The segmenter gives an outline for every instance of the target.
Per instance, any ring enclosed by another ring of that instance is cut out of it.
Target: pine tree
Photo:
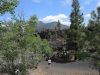
[[[61,24],[59,20],[58,19],[57,26],[57,30],[60,31],[61,29]]]
[[[95,53],[94,53],[92,57],[93,57],[95,65],[95,67],[97,67],[99,71],[99,75],[100,75],[100,7],[98,7],[97,10],[97,12],[93,11],[91,14],[91,18],[88,25],[88,32],[87,36],[89,43],[89,47],[90,45],[91,49],[93,49],[97,52]]]
[[[70,18],[71,24],[70,28],[74,29],[78,29],[83,23],[83,19],[82,15],[83,15],[80,11],[80,6],[78,0],[73,0],[72,7],[72,11],[70,15]]]
[[[79,52],[82,48],[82,42],[83,44],[82,40],[83,42],[83,36],[85,36],[82,30],[83,24],[83,20],[84,20],[82,16],[83,15],[80,11],[80,6],[78,0],[73,0],[72,7],[72,11],[70,15],[70,21],[71,23],[70,28],[67,33],[67,42],[66,40],[67,44],[67,48],[66,46],[67,50],[70,50],[75,53],[75,56],[77,56],[78,50]]]

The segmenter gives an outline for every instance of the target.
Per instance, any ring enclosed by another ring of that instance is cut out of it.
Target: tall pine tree
[[[97,12],[93,11],[91,14],[91,18],[88,25],[88,32],[87,36],[89,43],[89,47],[90,45],[91,50],[95,50],[95,53],[91,54],[92,58],[94,59],[94,63],[95,67],[97,67],[99,71],[99,75],[100,75],[100,7],[98,7],[97,10]]]
[[[76,58],[78,52],[82,49],[83,45],[83,36],[85,36],[85,35],[82,30],[83,25],[85,24],[83,22],[84,20],[82,16],[84,15],[80,12],[80,8],[79,1],[77,0],[73,0],[72,7],[72,11],[70,15],[70,21],[71,23],[70,28],[67,33],[67,42],[66,40],[67,44],[67,47],[66,45],[67,50],[71,50],[71,53],[72,51],[75,55]]]

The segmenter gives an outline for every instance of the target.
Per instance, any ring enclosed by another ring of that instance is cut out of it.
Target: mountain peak
[[[57,27],[57,22],[45,23],[44,23],[41,21],[39,21],[37,27],[35,28],[39,31],[43,30],[44,29],[55,29],[56,25]],[[61,24],[61,29],[68,29],[69,27],[69,26]]]

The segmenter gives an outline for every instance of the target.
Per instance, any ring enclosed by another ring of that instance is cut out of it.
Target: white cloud
[[[31,0],[35,3],[40,3],[42,1],[40,0]]]
[[[71,5],[72,1],[73,0],[63,0],[62,3],[63,6],[70,5]]]
[[[85,14],[84,17],[86,18],[90,18],[91,16],[90,12],[89,14]]]
[[[65,25],[70,25],[70,20],[69,22],[68,16],[67,16],[63,14],[60,14],[56,15],[51,15],[44,17],[46,18],[41,19],[41,21],[45,23],[56,22],[57,22],[59,19],[61,23]]]

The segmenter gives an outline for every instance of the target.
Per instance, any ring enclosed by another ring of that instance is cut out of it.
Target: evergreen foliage
[[[83,24],[84,18],[83,20],[83,15],[80,11],[80,6],[78,0],[73,0],[72,7],[72,11],[70,15],[70,21],[71,23],[70,28],[67,33],[67,39],[66,40],[67,44],[66,49],[69,50],[70,50],[75,53],[75,57],[76,55],[76,54],[82,50],[84,43],[83,38],[84,40],[85,34],[82,29],[84,26],[84,22]]]
[[[87,38],[90,38],[87,40],[91,43],[89,43],[90,49],[94,49],[95,51],[95,53],[93,54],[91,54],[91,56],[94,60],[95,67],[96,66],[99,70],[99,75],[100,73],[100,7],[97,8],[97,13],[96,11],[92,11],[91,15],[91,19],[89,20],[88,29],[88,33]]]

